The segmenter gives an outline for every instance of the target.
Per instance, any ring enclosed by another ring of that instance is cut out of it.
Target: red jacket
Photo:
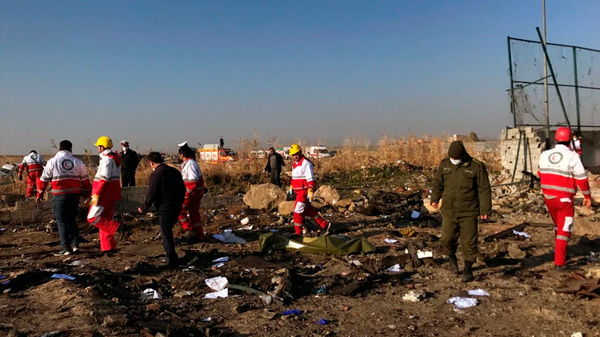
[[[316,185],[313,168],[314,166],[312,162],[303,156],[299,161],[293,163],[292,168],[292,174],[291,185],[296,192],[304,190],[311,188],[315,189]]]
[[[93,182],[92,191],[92,195],[99,195],[99,199],[106,201],[116,201],[121,199],[120,170],[121,161],[118,154],[109,149],[106,149],[99,155],[100,159],[99,165]]]
[[[538,172],[541,182],[541,188],[544,195],[548,196],[572,198],[576,193],[578,186],[581,190],[584,198],[589,199],[591,198],[589,182],[585,170],[578,154],[564,145],[558,144],[552,149],[543,152],[540,157]]]
[[[196,161],[192,159],[186,159],[181,165],[181,172],[184,183],[186,187],[186,198],[188,198],[197,191],[204,191],[204,182],[202,172]]]
[[[80,194],[85,190],[89,191],[92,187],[89,178],[87,170],[83,162],[79,159],[73,156],[69,151],[64,150],[58,152],[53,158],[49,160],[43,171],[42,175],[40,178],[43,184],[40,194],[42,194],[46,189],[48,182],[51,182],[52,191],[53,195]]]
[[[32,152],[23,158],[23,160],[18,169],[18,173],[20,176],[25,169],[29,173],[37,171],[43,171],[45,163],[44,157],[33,152]]]

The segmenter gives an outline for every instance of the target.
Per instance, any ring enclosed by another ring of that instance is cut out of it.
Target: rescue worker
[[[296,235],[302,235],[306,233],[304,226],[305,217],[313,217],[317,224],[324,230],[324,235],[328,234],[331,225],[320,216],[310,202],[313,200],[314,191],[316,187],[316,183],[314,178],[313,163],[303,155],[301,147],[296,144],[292,144],[290,148],[290,154],[293,158],[291,185],[287,193],[291,196],[294,191],[296,194],[293,217]]]
[[[205,241],[205,235],[202,226],[202,219],[200,215],[200,204],[204,194],[204,181],[202,172],[195,159],[195,153],[185,142],[179,149],[178,154],[181,165],[181,173],[186,189],[185,198],[178,218],[184,230],[192,232],[195,240],[201,241]]]
[[[47,163],[40,178],[42,182],[41,190],[36,200],[40,202],[49,181],[51,184],[51,191],[53,195],[52,202],[52,207],[53,213],[56,219],[62,248],[60,255],[68,255],[78,250],[79,238],[79,231],[76,220],[80,195],[88,196],[92,186],[90,182],[87,170],[83,162],[72,155],[72,144],[69,140],[64,140],[59,143],[59,152],[51,159]]]
[[[112,151],[113,144],[111,138],[104,136],[100,136],[94,145],[97,146],[100,159],[98,168],[93,182],[91,203],[87,218],[89,223],[99,229],[100,247],[102,252],[116,251],[116,243],[114,239],[114,235],[117,231],[120,225],[118,221],[114,220],[114,214],[116,202],[121,199],[120,172],[119,168],[121,164],[121,160],[118,153]]]
[[[29,154],[23,158],[23,160],[18,169],[18,179],[21,180],[23,179],[22,175],[23,171],[27,171],[27,183],[26,200],[28,200],[34,196],[34,188],[36,191],[36,199],[40,196],[40,192],[42,184],[42,181],[40,180],[44,167],[46,163],[42,155],[38,155],[37,150],[31,150]]]
[[[122,187],[136,186],[135,176],[137,168],[139,164],[139,157],[137,152],[129,148],[129,143],[126,139],[121,141],[122,151],[120,152],[121,162],[121,173]]]
[[[280,175],[282,168],[285,164],[281,155],[275,151],[274,147],[269,148],[269,153],[264,171],[263,172],[270,172],[270,183],[281,187]]]
[[[582,153],[581,143],[581,139],[578,135],[574,134],[572,136],[573,141],[571,145],[570,143],[570,147],[581,157]]]
[[[566,256],[568,241],[571,235],[574,216],[574,206],[573,199],[578,186],[584,197],[583,206],[591,208],[591,197],[590,188],[587,176],[579,155],[568,147],[571,140],[571,129],[564,127],[559,127],[555,134],[556,144],[554,148],[543,152],[540,156],[538,174],[543,195],[548,209],[555,225],[555,254],[554,261],[555,269],[560,270],[566,268],[567,260]]]
[[[157,152],[150,152],[147,157],[149,161],[153,171],[149,178],[148,189],[143,205],[138,208],[139,213],[146,213],[150,207],[154,204],[159,213],[159,222],[164,249],[166,253],[169,267],[177,267],[179,262],[175,247],[173,235],[173,227],[177,221],[178,215],[181,211],[185,196],[186,190],[181,174],[177,169],[165,164],[161,154]]]
[[[478,253],[477,243],[478,239],[478,217],[483,220],[487,219],[491,214],[491,193],[487,170],[483,163],[471,157],[467,152],[462,141],[453,141],[450,146],[448,152],[448,158],[442,160],[434,178],[431,197],[431,206],[437,209],[439,205],[439,200],[442,199],[442,236],[441,240],[444,253],[449,256],[449,270],[454,273],[459,273],[456,255],[457,245],[459,239],[464,262],[462,281],[469,282],[473,280],[472,266],[476,261]]]

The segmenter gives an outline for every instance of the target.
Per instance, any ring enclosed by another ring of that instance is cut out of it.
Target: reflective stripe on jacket
[[[90,190],[92,186],[90,182],[87,170],[83,162],[79,159],[73,156],[71,152],[64,150],[58,152],[53,158],[49,160],[43,171],[42,175],[40,178],[43,184],[41,193],[46,190],[48,182],[51,182],[52,191],[53,195],[76,194],[80,194],[84,190]]]
[[[100,199],[107,202],[112,201],[121,200],[120,172],[119,168],[121,164],[120,156],[108,148],[101,153],[99,155],[100,159],[98,168],[92,186],[92,195],[99,195]]]
[[[298,161],[293,163],[292,168],[292,174],[291,185],[295,191],[307,190],[309,188],[315,189],[316,183],[314,177],[314,166],[312,162],[304,157],[303,157]]]
[[[37,154],[33,152],[24,157],[22,162],[19,167],[18,172],[19,176],[25,169],[27,172],[42,171],[46,163],[43,156]]]
[[[555,148],[545,151],[541,154],[538,169],[538,175],[541,181],[540,184],[544,195],[560,197],[567,197],[572,198],[576,193],[578,186],[586,199],[591,199],[589,182],[583,165],[578,154],[565,145],[557,144]]]

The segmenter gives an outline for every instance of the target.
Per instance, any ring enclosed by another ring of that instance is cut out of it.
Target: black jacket
[[[281,172],[282,166],[285,166],[285,164],[282,157],[279,153],[275,152],[273,155],[276,156],[277,159],[276,170]],[[267,156],[267,161],[266,166],[264,170],[267,172],[271,172],[271,168],[272,169],[270,164],[271,156],[272,156],[270,153],[268,157]]]
[[[139,158],[137,152],[134,151],[130,149],[129,148],[125,154],[122,150],[119,154],[121,158],[121,171],[135,171],[139,163]]]
[[[148,189],[144,203],[141,207],[144,214],[154,204],[158,211],[180,211],[185,198],[186,189],[180,172],[176,169],[163,163],[158,166],[150,176]]]

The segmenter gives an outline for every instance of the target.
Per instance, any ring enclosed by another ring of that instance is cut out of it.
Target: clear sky
[[[95,149],[92,144],[102,134],[116,140],[127,139],[138,149],[176,150],[178,142],[215,143],[223,135],[226,145],[235,147],[235,139],[258,136],[264,145],[272,136],[287,144],[298,139],[330,145],[341,145],[346,138],[369,137],[374,143],[385,130],[389,136],[476,132],[481,136],[498,138],[502,127],[512,124],[506,90],[509,86],[506,36],[537,40],[535,26],[542,26],[542,0],[370,1],[174,1],[132,0],[54,1],[0,0],[0,154],[23,154],[34,148],[49,153],[51,140],[70,139],[76,153]],[[547,0],[548,41],[600,49],[600,0]]]

